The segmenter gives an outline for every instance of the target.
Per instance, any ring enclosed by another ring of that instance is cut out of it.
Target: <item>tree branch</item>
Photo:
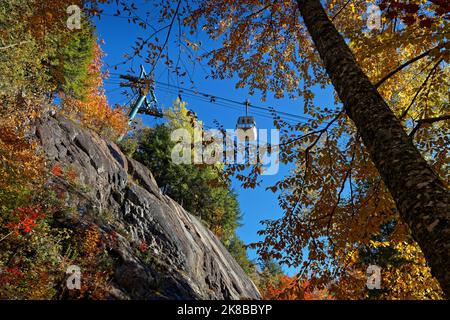
[[[377,88],[387,80],[395,74],[413,63],[427,56],[432,52],[436,50],[438,50],[446,46],[448,42],[445,42],[435,47],[430,49],[415,57],[407,61],[389,73],[377,82],[374,86]]]
[[[244,20],[246,20],[258,15],[262,12],[269,8],[273,6],[273,4],[277,1],[273,1],[273,2],[252,13],[245,17]]]
[[[348,0],[336,13],[331,19],[332,22],[347,6],[352,0]]]
[[[428,81],[431,77],[434,72],[438,66],[443,60],[443,58],[442,58],[438,60],[438,61],[433,67],[426,78],[417,91],[414,96],[407,108],[404,110],[400,117],[400,120],[404,118],[407,114],[410,109],[414,103],[419,94],[423,89]]]
[[[22,45],[23,44],[31,42],[31,40],[25,40],[27,41],[22,41],[18,43],[12,44],[6,46],[0,47],[0,50],[6,50],[13,47]]]
[[[281,143],[275,146],[280,146],[292,144],[292,143],[305,138],[311,135],[319,133],[320,134],[321,134],[328,130],[331,125],[340,117],[344,110],[342,110],[329,122],[328,122],[326,126],[322,129],[313,131],[303,135],[296,138],[294,138],[283,143]]]
[[[336,209],[337,209],[342,198],[342,194],[344,190],[346,182],[351,174],[352,168],[353,163],[355,158],[355,151],[356,147],[355,147],[352,154],[348,169],[346,171],[342,181],[336,202],[332,209],[332,210],[328,215],[329,218],[327,224],[327,234],[331,242],[331,239],[329,235],[329,231],[331,227],[332,218],[335,213]]]
[[[436,122],[448,120],[450,119],[450,114],[448,115],[446,115],[437,117],[421,119],[417,121],[417,124],[410,133],[409,136],[409,137],[413,137],[414,135],[420,128],[423,124],[430,124]]]
[[[179,9],[182,1],[180,0],[178,0],[177,6],[174,13],[171,21],[169,25],[169,29],[166,36],[165,40],[161,49],[158,56],[154,62],[151,69],[150,74],[153,72],[156,67],[157,62],[158,62],[161,57],[162,53],[167,45],[168,41],[170,37],[171,31],[174,24],[175,20],[178,15]]]
[[[419,245],[432,271],[433,276],[438,280],[445,295],[450,298],[450,273],[446,267],[450,262],[450,229],[448,225],[450,218],[448,208],[450,204],[450,192],[443,181],[422,156],[405,131],[401,123],[357,63],[345,39],[337,30],[326,14],[321,0],[297,0],[301,16],[319,54],[327,74],[345,108],[347,115],[353,120],[374,164],[396,204],[401,218],[411,230],[411,235]]]

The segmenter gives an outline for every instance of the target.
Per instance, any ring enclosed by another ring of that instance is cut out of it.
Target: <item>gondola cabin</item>
[[[239,141],[245,141],[245,139],[248,139],[248,141],[256,141],[257,137],[257,131],[256,124],[255,120],[253,116],[240,116],[237,121],[236,127],[236,131],[238,138]]]

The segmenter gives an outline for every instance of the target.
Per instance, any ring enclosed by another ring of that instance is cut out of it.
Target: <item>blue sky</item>
[[[277,195],[265,190],[266,187],[281,179],[288,172],[289,167],[281,165],[278,174],[264,177],[262,185],[254,189],[243,189],[237,181],[233,180],[233,187],[238,193],[241,210],[243,215],[242,226],[237,231],[240,238],[246,243],[256,242],[262,239],[256,234],[262,227],[259,221],[266,219],[274,219],[282,216],[282,211],[278,205]],[[191,75],[197,90],[203,92],[237,101],[244,101],[248,98],[252,104],[263,107],[272,107],[279,111],[302,115],[303,100],[276,99],[269,94],[265,102],[261,102],[261,96],[257,93],[250,97],[246,89],[235,89],[236,79],[219,80],[205,79],[208,70],[197,66]],[[104,40],[102,48],[106,55],[104,59],[106,65],[113,65],[124,60],[123,54],[130,51],[132,45],[138,36],[145,36],[150,30],[144,30],[134,24],[128,24],[127,19],[103,15],[100,20],[95,19],[99,39]],[[200,98],[182,95],[184,101],[188,102],[188,108],[196,112],[199,118],[208,126],[215,127],[213,121],[217,120],[226,128],[234,129],[238,117],[245,114],[244,106],[235,105],[234,109],[207,102]],[[122,103],[129,100],[121,92],[118,83],[117,76],[112,76],[110,80],[105,81],[106,93],[111,104]],[[155,91],[160,106],[166,109],[171,106],[177,95],[176,90],[168,90],[163,86],[157,85]],[[176,84],[175,75],[169,75],[162,58],[155,70],[155,80],[166,83]],[[333,106],[332,88],[315,90],[317,104],[324,106]],[[274,129],[271,119],[254,113],[258,128],[265,129]],[[144,124],[151,126],[160,121],[147,116],[142,116]],[[125,73],[131,64],[127,64],[116,70],[109,68],[109,72],[120,73]],[[199,36],[205,48],[214,44],[205,37]],[[136,60],[133,66],[134,70],[138,73],[140,61]],[[256,259],[258,255],[253,251],[249,251],[250,259]],[[105,13],[111,14],[116,11],[112,8],[105,7]],[[184,83],[182,87],[191,88],[190,84]],[[151,67],[144,64],[147,70]],[[160,37],[165,37],[164,31]],[[286,272],[292,273],[293,269]]]

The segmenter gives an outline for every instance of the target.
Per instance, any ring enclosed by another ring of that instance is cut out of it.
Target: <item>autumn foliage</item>
[[[292,278],[286,275],[279,275],[276,281],[268,282],[266,288],[261,288],[263,299],[272,300],[329,300],[334,298],[330,295],[326,289],[319,290],[311,288],[308,280],[300,281],[298,279]]]
[[[43,168],[43,160],[36,152],[36,142],[27,138],[21,123],[32,120],[22,115],[13,114],[0,119],[0,177],[0,189],[11,191],[21,187],[28,182],[34,180],[41,175]]]
[[[68,115],[80,121],[81,124],[93,130],[102,135],[112,138],[116,138],[126,133],[128,126],[128,120],[123,108],[112,108],[108,103],[106,95],[103,86],[103,79],[106,75],[101,72],[103,54],[98,43],[94,47],[94,59],[89,68],[89,81],[87,85],[87,97],[84,99],[76,99],[66,95],[63,100],[63,112]]]
[[[80,291],[69,293],[72,298],[104,299],[107,295],[108,285],[108,280],[112,272],[112,270],[106,256],[103,255],[105,248],[105,242],[102,238],[97,226],[92,225],[84,231],[81,235],[76,244],[79,250],[79,256],[71,263],[75,263],[83,269],[83,279]]]
[[[75,102],[73,106],[79,108],[72,115],[85,115],[84,122],[113,137],[123,132],[126,122],[124,115],[109,108],[104,93],[99,87],[101,83],[99,60],[93,61],[86,76],[82,74],[85,70],[79,63],[80,57],[87,58],[92,54],[82,51],[91,46],[77,46],[92,38],[85,33],[93,30],[87,26],[80,32],[62,28],[67,18],[66,6],[82,3],[78,1],[54,1],[50,4],[43,1],[25,1],[5,0],[0,3],[0,19],[2,27],[0,34],[0,137],[0,299],[56,299],[62,297],[60,290],[65,284],[65,267],[75,263],[76,256],[86,255],[91,263],[90,270],[96,270],[88,275],[82,296],[99,297],[99,290],[106,282],[107,267],[98,269],[99,261],[103,261],[103,249],[93,231],[79,234],[80,239],[77,243],[73,231],[54,223],[55,214],[62,218],[71,210],[64,201],[64,191],[48,181],[55,178],[64,180],[74,187],[77,181],[77,172],[72,168],[63,167],[58,164],[51,166],[46,162],[39,144],[34,135],[34,123],[51,109],[57,110],[53,100],[57,93]],[[93,100],[91,104],[70,98],[74,88],[78,88],[80,92],[87,88]],[[87,112],[95,113],[98,123],[88,122]],[[78,250],[75,255],[68,247]],[[94,51],[96,55],[100,59],[100,51]]]
[[[275,220],[265,220],[259,234],[264,240],[251,245],[263,259],[276,258],[286,266],[300,269],[309,276],[308,281],[283,275],[264,284],[261,290],[265,299],[441,299],[443,295],[440,285],[432,275],[424,255],[400,215],[395,203],[360,136],[360,132],[340,105],[319,105],[315,98],[316,88],[329,86],[330,79],[310,36],[298,15],[297,1],[286,1],[220,0],[191,2],[174,2],[162,0],[160,22],[180,21],[179,29],[185,28],[178,37],[139,38],[130,59],[148,47],[148,61],[155,62],[164,56],[168,67],[174,66],[161,40],[174,39],[196,52],[202,45],[188,38],[201,28],[214,40],[223,39],[223,45],[202,56],[211,68],[213,78],[237,77],[237,87],[246,87],[250,93],[260,93],[264,100],[270,93],[279,98],[289,96],[303,99],[304,121],[292,123],[274,111],[274,125],[281,133],[280,162],[293,167],[288,174],[267,188],[277,194],[283,215]],[[50,107],[104,136],[114,139],[124,134],[129,126],[123,109],[110,107],[103,87],[102,54],[99,44],[83,47],[69,47],[84,35],[62,30],[67,6],[81,1],[2,0],[0,18],[5,29],[0,31],[0,273],[0,298],[29,299],[46,299],[66,297],[55,290],[64,281],[60,270],[69,264],[77,263],[87,271],[82,290],[69,298],[104,298],[111,268],[104,256],[106,245],[100,230],[92,226],[75,231],[53,227],[53,214],[64,215],[66,208],[63,202],[66,192],[45,184],[47,178],[66,180],[72,186],[77,180],[76,170],[56,164],[47,171],[37,144],[31,137],[31,125],[53,101],[56,94],[61,96],[62,104]],[[447,0],[377,1],[382,11],[382,30],[366,30],[367,1],[327,0],[320,1],[334,26],[345,39],[358,64],[395,115],[428,164],[444,182],[450,179],[448,94],[450,50],[445,31],[449,28],[450,7]],[[228,168],[245,187],[258,186],[259,167]],[[382,291],[369,291],[366,287],[366,268],[370,263],[382,266]],[[210,228],[221,237],[227,235],[223,217],[231,205],[225,202],[224,210],[207,212],[212,214]],[[187,197],[190,184],[175,183],[172,189]],[[99,14],[97,4],[111,1],[88,1],[92,14]],[[84,50],[82,57],[94,57],[90,63],[72,62]],[[162,175],[169,173],[167,163],[154,173]],[[137,249],[142,253],[149,251],[144,241]],[[74,88],[87,92],[83,97],[73,94]],[[67,71],[79,71],[72,79]],[[165,33],[179,28],[161,28]],[[117,238],[112,234],[109,240],[116,244]],[[174,72],[183,77],[177,65]],[[206,185],[202,199],[211,185]],[[122,2],[125,7],[133,5]]]
[[[5,226],[17,236],[23,234],[27,234],[33,231],[37,224],[39,219],[41,219],[45,217],[44,213],[42,213],[41,208],[37,207],[24,207],[20,208],[16,208],[11,215],[12,221]]]
[[[363,144],[361,127],[357,128],[347,105],[344,109],[338,102],[340,97],[334,92],[335,104],[322,102],[318,95],[329,95],[326,91],[317,90],[318,86],[325,88],[338,81],[330,75],[337,65],[325,68],[324,50],[318,54],[318,43],[327,43],[327,36],[312,44],[310,28],[299,19],[299,13],[306,4],[314,3],[315,7],[323,6],[333,26],[321,28],[320,23],[314,24],[316,38],[329,27],[344,37],[341,48],[350,49],[360,68],[374,85],[373,92],[380,94],[409,137],[406,141],[412,141],[448,189],[449,174],[448,139],[449,118],[448,111],[449,48],[443,32],[448,29],[448,1],[379,1],[382,12],[380,29],[369,30],[367,26],[367,12],[369,1],[358,2],[343,0],[313,1],[279,1],[257,4],[250,1],[236,1],[232,7],[228,0],[214,2],[202,1],[198,7],[186,14],[185,24],[192,33],[202,29],[214,40],[221,39],[222,45],[202,56],[212,68],[211,75],[220,79],[237,77],[236,86],[254,90],[264,99],[268,93],[280,98],[287,95],[304,100],[299,110],[309,119],[293,121],[273,110],[274,126],[280,130],[280,163],[295,166],[286,176],[267,188],[278,196],[282,217],[261,221],[264,226],[258,233],[264,239],[251,245],[263,259],[275,258],[284,265],[298,269],[312,277],[310,285],[320,290],[330,285],[339,298],[420,299],[442,299],[443,294],[429,268],[401,209],[396,203],[372,159],[381,156],[368,148],[368,138]],[[255,188],[261,181],[259,166],[230,166],[229,171],[246,187]],[[382,265],[384,291],[374,295],[365,285],[367,266],[372,263]],[[386,242],[386,248],[374,248],[373,241]],[[379,138],[372,132],[373,141]],[[442,241],[449,241],[444,233]]]

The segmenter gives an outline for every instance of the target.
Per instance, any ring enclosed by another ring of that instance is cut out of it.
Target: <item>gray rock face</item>
[[[111,297],[120,299],[259,299],[260,295],[256,287],[216,237],[193,216],[187,212],[177,203],[161,193],[150,171],[140,163],[126,157],[114,143],[105,140],[89,130],[82,129],[76,124],[64,118],[59,117],[55,118],[50,117],[40,121],[36,126],[36,134],[42,144],[42,148],[51,166],[57,163],[74,168],[77,173],[79,184],[85,186],[82,191],[76,190],[68,190],[70,194],[68,202],[77,208],[77,214],[81,216],[87,212],[108,213],[111,217],[108,222],[98,223],[101,230],[120,231],[115,252],[115,261]],[[151,259],[145,259],[136,254],[136,243],[147,243],[152,252]]]

